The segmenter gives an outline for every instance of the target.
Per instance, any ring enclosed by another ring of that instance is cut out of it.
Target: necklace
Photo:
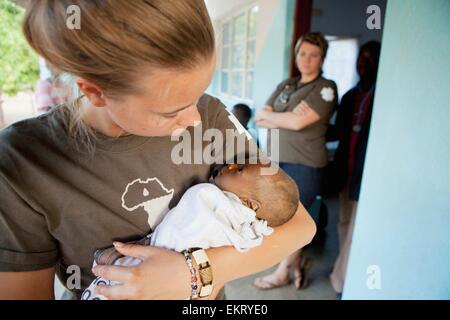
[[[352,128],[355,133],[360,133],[362,129],[361,119],[362,117],[362,109],[365,105],[368,99],[372,96],[374,89],[373,85],[372,88],[368,91],[366,95],[362,100],[359,105],[358,110],[357,116],[356,124],[354,124]]]

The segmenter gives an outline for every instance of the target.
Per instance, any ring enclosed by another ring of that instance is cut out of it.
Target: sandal
[[[282,287],[287,285],[290,283],[290,279],[289,278],[285,281],[281,282],[277,282],[268,280],[264,280],[265,277],[259,277],[253,282],[253,286],[261,290],[267,290]]]
[[[300,268],[298,268],[294,269],[294,286],[298,289],[296,290],[301,290],[305,289],[308,285],[309,276],[309,272],[311,268],[312,264],[312,260],[308,258],[304,258],[301,263]]]

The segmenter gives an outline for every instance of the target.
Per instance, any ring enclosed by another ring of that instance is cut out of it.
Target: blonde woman
[[[295,49],[296,62],[301,75],[284,81],[277,87],[268,100],[265,107],[255,115],[256,125],[267,128],[279,130],[279,141],[268,141],[268,145],[279,143],[279,153],[280,167],[295,180],[300,191],[300,201],[307,209],[312,205],[316,197],[320,192],[323,169],[327,164],[328,157],[325,145],[326,141],[325,137],[329,121],[337,101],[337,88],[335,82],[322,77],[322,68],[328,48],[328,43],[321,33],[309,33],[301,37],[297,42]],[[307,272],[311,265],[310,261],[302,258],[300,250],[283,261],[278,267],[275,272],[267,276],[255,279],[254,285],[260,289],[270,289],[286,285],[290,282],[289,275],[289,269],[294,268],[294,285],[299,289],[305,288],[307,284]]]
[[[53,281],[55,273],[78,296],[96,276],[120,282],[119,286],[99,287],[98,292],[109,299],[182,299],[192,294],[191,270],[198,270],[195,260],[191,269],[182,254],[160,248],[128,244],[122,242],[139,239],[150,232],[167,210],[176,204],[185,190],[194,184],[207,181],[213,165],[207,163],[175,164],[170,155],[178,142],[170,141],[173,132],[187,130],[192,133],[201,120],[202,130],[214,128],[220,131],[236,128],[229,114],[219,101],[203,94],[211,80],[215,65],[215,49],[213,29],[203,0],[177,1],[155,0],[140,1],[61,0],[57,1],[30,1],[24,25],[25,34],[32,47],[53,66],[76,77],[76,82],[83,95],[73,104],[65,104],[40,117],[20,122],[2,131],[0,138],[0,298],[53,299]],[[226,282],[266,269],[310,242],[315,232],[315,225],[300,203],[296,215],[287,223],[276,230],[260,247],[243,254],[228,246],[206,250],[213,273],[214,291],[203,299],[214,299]],[[144,260],[140,265],[133,267],[102,266],[92,271],[93,254],[96,249],[109,246],[113,241],[120,241],[115,246],[122,254]],[[81,15],[81,29],[66,28],[66,10],[69,5],[78,5]],[[78,271],[77,266],[81,272],[81,286],[76,288],[76,281],[68,283],[67,279]],[[200,291],[204,284],[198,283]]]

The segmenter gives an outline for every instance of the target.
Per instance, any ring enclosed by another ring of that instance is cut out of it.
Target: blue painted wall
[[[370,138],[360,200],[343,299],[450,299],[450,0],[435,0],[431,1],[413,0],[406,1],[390,0],[387,6],[381,62]],[[371,265],[379,266],[381,289],[369,290],[366,284],[368,278],[367,269]]]

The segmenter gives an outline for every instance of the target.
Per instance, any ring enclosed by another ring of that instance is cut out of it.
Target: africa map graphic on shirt
[[[173,197],[174,193],[174,189],[167,189],[158,178],[155,177],[144,180],[138,178],[131,182],[127,185],[121,199],[122,199],[122,207],[131,213],[141,207],[144,209],[148,216],[148,223],[152,231],[160,223],[162,219],[169,210],[169,204]]]

